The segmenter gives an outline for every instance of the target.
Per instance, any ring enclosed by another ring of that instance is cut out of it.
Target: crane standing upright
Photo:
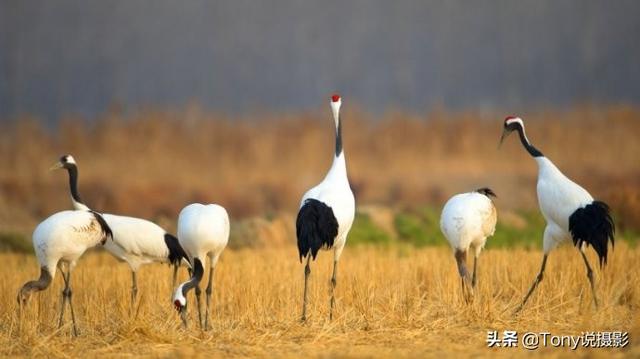
[[[79,259],[87,249],[114,239],[111,229],[101,214],[86,208],[74,209],[55,213],[40,223],[35,229],[32,236],[35,253],[40,266],[40,277],[36,280],[26,282],[21,288],[18,294],[18,305],[25,305],[33,292],[42,291],[49,287],[55,276],[56,268],[60,269],[64,282],[64,288],[62,292],[62,302],[59,319],[59,327],[62,327],[66,305],[69,305],[72,321],[74,335],[78,335],[74,309],[72,302],[71,273]]]
[[[331,97],[331,106],[335,127],[335,147],[333,163],[329,171],[322,182],[305,193],[302,199],[296,221],[296,227],[297,241],[300,261],[306,257],[303,303],[302,322],[307,319],[306,312],[308,297],[308,280],[310,273],[310,260],[316,258],[319,249],[334,250],[333,272],[331,278],[330,307],[329,319],[333,319],[333,311],[335,304],[335,288],[337,284],[337,266],[355,215],[355,199],[348,180],[344,151],[342,145],[342,124],[340,115],[341,99],[337,93]]]
[[[592,269],[585,254],[586,246],[592,246],[598,255],[601,268],[607,262],[608,248],[609,241],[613,247],[614,241],[615,226],[607,204],[601,201],[596,200],[583,188],[568,178],[546,157],[530,143],[526,135],[524,123],[521,118],[514,116],[508,116],[504,121],[503,131],[500,143],[512,132],[517,132],[524,148],[536,161],[538,165],[537,193],[540,209],[547,223],[543,237],[543,248],[544,254],[540,270],[530,288],[516,312],[520,311],[538,285],[542,280],[549,253],[560,243],[572,238],[574,244],[579,250],[587,270],[587,276],[590,283],[594,305],[598,308],[598,301],[596,295]]]

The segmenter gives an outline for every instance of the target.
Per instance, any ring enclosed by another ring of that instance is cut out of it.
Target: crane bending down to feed
[[[183,258],[187,262],[188,259],[177,238],[156,224],[147,220],[132,217],[107,214],[101,214],[113,232],[113,240],[105,243],[104,248],[117,258],[126,262],[130,266],[132,277],[131,300],[131,309],[136,300],[138,290],[137,283],[137,272],[142,265],[155,262],[168,263],[174,266],[173,274],[172,291],[175,286],[178,268]],[[77,210],[90,210],[80,197],[78,189],[78,167],[72,155],[65,155],[50,169],[67,169],[69,177],[69,186],[73,207]]]
[[[178,237],[181,245],[187,252],[192,269],[192,277],[187,281],[181,284],[176,288],[173,298],[174,304],[180,315],[185,327],[187,326],[186,313],[186,297],[188,292],[195,287],[196,302],[200,327],[208,331],[214,270],[221,254],[228,242],[230,230],[229,218],[227,212],[222,206],[215,204],[206,205],[195,203],[187,206],[180,212],[178,222]],[[206,257],[210,262],[208,284],[206,290],[206,308],[204,322],[202,317],[200,301],[201,291],[199,284],[203,277]]]
[[[587,191],[564,175],[555,165],[530,143],[526,135],[524,123],[520,117],[509,116],[505,119],[503,132],[500,143],[512,132],[517,132],[523,146],[536,161],[538,165],[537,194],[540,209],[547,223],[543,237],[543,248],[544,254],[540,270],[537,276],[516,312],[520,311],[526,303],[530,296],[542,279],[549,253],[560,243],[571,238],[574,244],[579,250],[584,262],[591,288],[594,305],[598,308],[598,301],[596,296],[592,269],[585,255],[585,250],[588,245],[592,246],[598,255],[601,268],[607,262],[608,248],[608,243],[614,244],[615,226],[606,203],[594,199]]]
[[[453,250],[461,280],[463,297],[468,301],[473,294],[476,283],[477,261],[488,237],[494,235],[497,218],[497,211],[490,197],[497,197],[490,188],[481,188],[475,191],[456,195],[447,201],[441,214],[440,227],[442,232],[449,242]],[[470,280],[466,265],[466,256],[469,249],[473,251],[474,259],[473,274]],[[471,288],[467,288],[471,280]]]
[[[56,213],[46,219],[35,228],[32,237],[35,252],[41,271],[39,279],[27,282],[21,288],[18,295],[18,301],[21,306],[25,304],[33,292],[45,290],[51,283],[55,277],[56,267],[60,270],[65,285],[62,294],[62,302],[59,320],[59,327],[62,327],[66,305],[68,302],[71,314],[74,335],[78,335],[74,311],[72,303],[72,295],[70,275],[78,260],[87,249],[111,240],[113,236],[110,227],[99,213],[88,210],[81,209],[79,210],[69,210]],[[66,272],[62,267],[66,266]]]
[[[342,252],[355,215],[355,200],[348,181],[344,151],[342,147],[342,126],[340,114],[341,99],[339,95],[333,95],[331,99],[331,105],[335,128],[335,149],[333,163],[328,173],[322,182],[305,193],[302,199],[296,222],[297,241],[300,261],[306,257],[305,275],[303,301],[302,321],[306,320],[306,310],[308,299],[308,278],[310,274],[310,259],[315,259],[319,249],[334,250],[333,272],[331,280],[330,309],[329,319],[332,320],[335,303],[334,291],[337,283],[337,264]]]

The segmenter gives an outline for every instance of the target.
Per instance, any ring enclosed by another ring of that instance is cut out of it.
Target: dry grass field
[[[118,263],[105,253],[91,253],[84,257],[72,275],[75,305],[81,333],[76,339],[70,335],[70,325],[57,330],[56,324],[60,301],[61,280],[58,274],[51,289],[35,295],[19,317],[15,297],[21,283],[36,276],[39,269],[32,255],[0,254],[0,356],[75,357],[111,356],[186,357],[397,357],[488,356],[511,357],[517,354],[550,357],[564,357],[575,354],[566,348],[543,348],[533,351],[517,348],[486,348],[487,330],[547,331],[559,335],[578,335],[584,331],[628,331],[632,342],[624,349],[577,349],[577,355],[592,357],[637,357],[640,353],[640,266],[640,250],[621,242],[615,247],[609,264],[596,274],[600,308],[594,310],[583,264],[575,248],[565,246],[552,253],[545,280],[525,309],[517,316],[511,315],[538,270],[541,254],[537,251],[487,249],[479,261],[479,284],[474,301],[469,306],[463,302],[453,259],[448,248],[413,249],[409,247],[348,247],[340,264],[337,291],[337,317],[328,322],[328,281],[330,274],[330,256],[323,253],[311,269],[310,320],[304,324],[299,322],[304,268],[298,262],[295,248],[228,251],[224,253],[215,276],[213,330],[205,333],[196,327],[192,293],[189,299],[191,320],[189,329],[184,330],[170,302],[170,268],[161,265],[144,267],[140,274],[141,295],[133,315],[129,314],[129,273],[126,265]]]

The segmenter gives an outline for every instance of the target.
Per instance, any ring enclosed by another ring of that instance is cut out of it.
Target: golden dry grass
[[[575,249],[569,246],[561,247],[550,255],[547,276],[520,316],[514,317],[511,312],[521,299],[538,269],[542,253],[522,250],[486,250],[480,258],[478,287],[475,300],[470,306],[463,303],[453,257],[447,248],[410,249],[403,247],[374,248],[364,247],[347,247],[340,263],[337,292],[337,315],[333,322],[327,321],[330,256],[323,252],[312,268],[309,323],[299,323],[304,269],[293,246],[274,250],[225,251],[216,273],[212,332],[203,332],[193,326],[184,331],[170,303],[170,268],[160,265],[144,267],[140,273],[140,302],[133,317],[128,314],[130,276],[127,267],[103,253],[91,253],[82,258],[73,274],[74,299],[81,332],[78,338],[70,337],[70,327],[56,328],[61,280],[57,275],[53,287],[34,296],[19,321],[15,296],[23,282],[36,276],[39,269],[32,255],[0,254],[0,356],[77,357],[139,355],[154,357],[198,356],[211,357],[359,357],[512,356],[516,354],[562,357],[572,354],[569,349],[548,348],[530,352],[523,349],[486,348],[487,330],[547,331],[561,335],[576,335],[584,331],[613,330],[630,331],[631,343],[625,350],[611,349],[577,350],[580,356],[640,356],[640,266],[640,250],[620,241],[603,271],[597,271],[597,291],[602,305],[597,311],[593,307],[582,261]],[[193,318],[193,296],[189,298]]]

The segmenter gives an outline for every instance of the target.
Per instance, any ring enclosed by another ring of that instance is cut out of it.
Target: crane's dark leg
[[[334,293],[337,282],[337,269],[338,261],[334,259],[333,274],[332,272],[330,295],[331,296],[330,301],[330,314],[329,319],[332,320],[333,316],[333,312],[335,304],[335,298]]]
[[[138,291],[137,282],[137,274],[136,272],[132,270],[132,278],[131,297],[131,304],[130,311],[134,310],[134,306]]]
[[[78,332],[76,322],[75,315],[72,302],[72,293],[70,285],[70,278],[71,270],[69,267],[67,275],[68,293],[68,301],[70,309],[72,320],[73,326],[74,336],[78,336]]]
[[[536,288],[538,284],[542,281],[543,277],[543,275],[546,265],[548,255],[544,254],[541,267],[539,272],[526,295],[522,303],[516,310],[514,314],[517,313],[523,308],[530,296]]]
[[[458,268],[461,279],[462,292],[464,300],[468,303],[472,297],[473,293],[472,288],[469,287],[469,274],[466,267],[466,251],[456,249],[454,255]]]
[[[199,323],[201,330],[203,327],[203,321],[201,309],[201,294],[202,292],[200,287],[199,284],[195,287],[196,302],[198,313],[198,317]]]
[[[213,262],[211,262],[211,266],[209,272],[208,284],[205,292],[206,294],[206,304],[204,324],[204,329],[206,330],[210,329],[209,326],[210,307],[211,303],[211,297],[213,289],[212,284],[215,265],[214,267]]]
[[[70,279],[71,269],[69,266],[67,269],[67,273],[65,273],[61,267],[59,267],[65,284],[65,286],[62,292],[63,300],[59,322],[59,328],[62,327],[63,320],[65,307],[67,302],[68,302],[70,309],[72,320],[73,328],[73,332],[74,336],[78,336],[78,332],[75,317],[75,315],[72,303],[72,291],[70,285]]]
[[[306,321],[306,313],[308,298],[308,278],[311,272],[309,262],[310,264],[311,254],[309,254],[307,258],[307,261],[304,272],[305,276],[304,284],[303,305],[302,317],[301,319],[303,322]]]
[[[201,303],[201,292],[202,292],[200,287],[198,283],[195,288],[196,302],[198,313],[199,324],[201,328],[202,328],[203,321],[202,323]],[[192,269],[188,269],[189,275],[191,278],[193,275],[193,271]],[[183,319],[186,328],[186,319]],[[186,307],[185,310],[186,312]]]
[[[478,255],[474,256],[474,262],[472,278],[471,282],[472,288],[475,288],[476,284],[476,279],[477,267]]]
[[[183,325],[184,328],[186,329],[188,325],[187,324],[187,309],[185,304],[185,308],[183,308],[180,312],[180,317],[182,321]]]
[[[61,265],[59,265],[58,268],[60,270],[65,286],[62,291],[61,294],[62,301],[59,319],[59,323],[58,328],[61,328],[63,324],[64,313],[66,308],[67,297],[65,293],[67,288],[68,288],[68,284],[66,276],[64,271],[63,270]]]
[[[588,262],[587,258],[582,249],[579,249],[587,269],[587,276],[589,280],[593,298],[594,304],[597,310],[598,306],[598,301],[596,296],[594,283],[593,276],[593,272],[591,267]]]

